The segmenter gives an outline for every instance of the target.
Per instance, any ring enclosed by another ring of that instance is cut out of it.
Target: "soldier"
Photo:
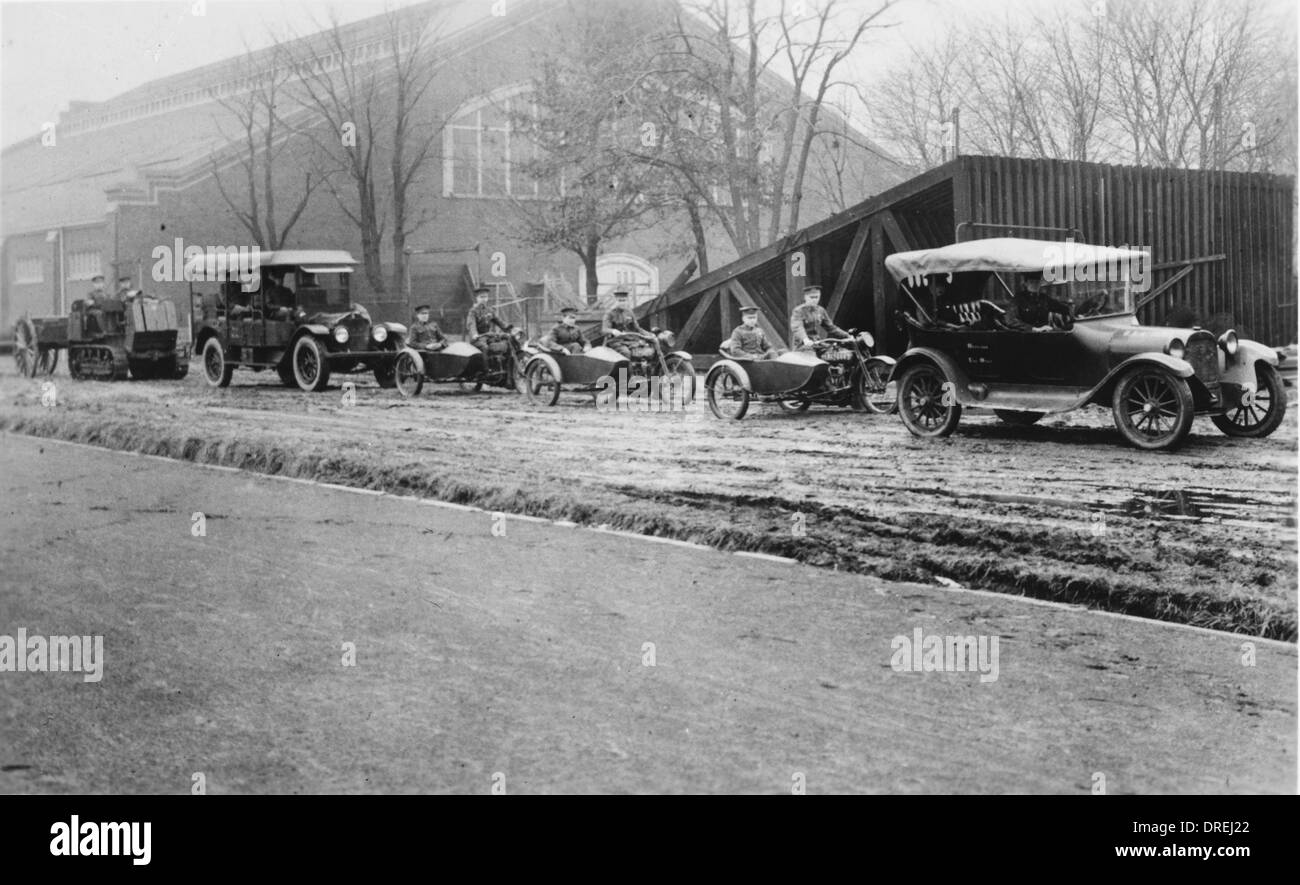
[[[758,325],[759,307],[741,307],[742,324],[735,328],[727,345],[726,351],[733,359],[771,359],[778,355],[767,339],[764,332]]]
[[[85,300],[87,308],[94,307],[97,301],[104,299],[106,297],[105,282],[105,278],[103,274],[96,274],[91,278],[92,288],[87,295]]]
[[[1002,320],[1007,327],[1016,331],[1032,331],[1039,332],[1070,328],[1071,305],[1048,296],[1043,290],[1043,280],[1040,274],[1034,274],[1024,278],[1011,306]]]
[[[137,293],[131,288],[132,277],[128,275],[119,277],[117,290],[114,297],[121,300],[128,300]]]
[[[797,350],[814,351],[812,341],[832,337],[846,339],[850,337],[847,332],[834,325],[827,311],[820,306],[821,290],[820,286],[808,286],[803,290],[804,302],[792,312],[790,324],[792,342]]]
[[[491,290],[486,286],[479,286],[474,290],[475,302],[466,319],[466,337],[475,346],[481,349],[486,342],[486,337],[496,329],[505,330],[503,325],[488,302]]]
[[[623,335],[637,335],[648,338],[652,336],[640,326],[630,306],[630,292],[624,288],[618,288],[612,293],[616,304],[605,313],[602,322],[602,332],[611,348],[625,356],[629,356],[630,352],[627,346],[616,341],[611,343],[608,339]]]
[[[541,346],[550,350],[564,350],[570,353],[585,352],[590,348],[582,332],[577,325],[577,309],[572,307],[563,307],[561,311],[561,322],[555,325],[540,341]]]
[[[430,321],[430,307],[426,305],[418,305],[414,311],[414,321],[409,330],[409,345],[415,349],[429,351],[439,351],[447,347],[448,342],[436,322]]]

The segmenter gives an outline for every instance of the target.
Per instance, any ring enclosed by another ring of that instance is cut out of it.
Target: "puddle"
[[[1295,527],[1297,523],[1294,502],[1271,502],[1247,495],[1200,489],[1144,489],[1114,508],[1110,508],[1105,512],[1136,517],[1159,517],[1200,521],[1213,521],[1236,520],[1267,523]]]

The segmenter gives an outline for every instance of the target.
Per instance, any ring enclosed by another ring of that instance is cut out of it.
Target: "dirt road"
[[[361,377],[350,406],[337,386],[317,396],[284,389],[272,375],[237,373],[234,387],[209,390],[196,372],[183,382],[81,383],[57,376],[55,406],[42,408],[40,383],[0,375],[0,428],[367,485],[698,540],[714,546],[768,551],[817,565],[900,580],[939,581],[1071,602],[1270,637],[1296,638],[1296,422],[1294,404],[1281,430],[1265,441],[1231,440],[1200,418],[1188,443],[1176,453],[1144,453],[1123,446],[1107,412],[1096,410],[1047,419],[1035,428],[1011,428],[990,415],[969,414],[954,438],[921,442],[909,436],[897,418],[827,410],[787,416],[771,406],[756,408],[744,422],[719,422],[701,404],[686,413],[599,413],[589,397],[565,397],[555,409],[532,408],[510,392],[468,394],[443,386],[409,402]]]
[[[98,683],[74,673],[0,672],[0,792],[189,792],[199,772],[209,793],[268,792],[565,792],[890,792],[1091,792],[1103,779],[1106,792],[1292,792],[1295,784],[1295,647],[1261,640],[1255,666],[1243,666],[1241,640],[1175,626],[879,579],[513,519],[494,535],[492,515],[18,437],[1,437],[0,634],[101,635],[105,662]],[[908,672],[896,668],[895,642],[920,630],[927,636],[977,636],[999,641],[996,671]]]

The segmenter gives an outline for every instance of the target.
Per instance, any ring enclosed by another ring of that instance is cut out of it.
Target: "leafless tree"
[[[223,199],[259,247],[270,250],[282,248],[322,180],[305,171],[303,186],[283,224],[277,222],[275,172],[282,167],[281,156],[290,140],[292,129],[281,121],[279,99],[290,72],[249,53],[241,64],[241,80],[251,83],[251,88],[232,96],[219,98],[218,102],[232,117],[239,130],[239,136],[223,133],[231,144],[238,145],[235,164],[241,173],[236,181],[223,170],[222,161],[213,155],[211,162],[213,177]],[[221,129],[224,125],[219,121],[215,124]],[[235,196],[242,190],[242,198]]]

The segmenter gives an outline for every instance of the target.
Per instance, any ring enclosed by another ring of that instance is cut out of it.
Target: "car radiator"
[[[1190,340],[1186,346],[1185,359],[1192,367],[1198,380],[1207,388],[1216,403],[1220,397],[1221,380],[1217,349],[1217,344],[1214,339],[1209,337]]]

